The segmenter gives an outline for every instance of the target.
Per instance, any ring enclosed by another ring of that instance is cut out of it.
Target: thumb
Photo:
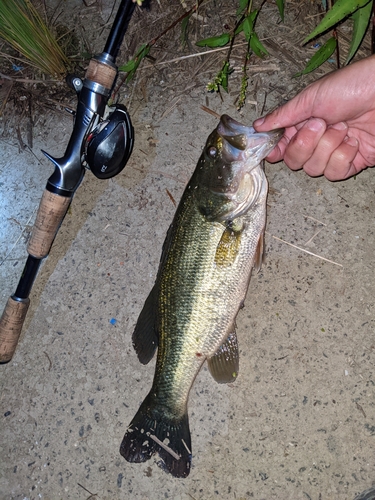
[[[265,116],[256,120],[253,124],[254,128],[259,132],[267,131],[279,128],[286,128],[298,125],[300,123],[305,121],[312,116],[312,114],[316,93],[311,85],[285,104],[279,107]]]

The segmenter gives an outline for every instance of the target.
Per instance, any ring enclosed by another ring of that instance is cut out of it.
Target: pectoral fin
[[[254,259],[253,267],[254,271],[258,273],[260,270],[262,266],[264,254],[264,232],[262,232],[259,238]]]
[[[242,230],[243,228],[241,219],[237,219],[237,220],[229,222],[226,227],[217,246],[215,257],[215,261],[216,265],[221,266],[229,266],[233,264],[235,260],[239,250],[241,242]]]
[[[231,332],[226,340],[212,357],[208,358],[208,367],[211,374],[218,383],[229,383],[234,381],[238,375],[239,367],[239,358],[237,337],[233,326]]]
[[[156,284],[155,284],[146,300],[137,322],[135,329],[132,336],[133,346],[138,356],[139,360],[142,364],[147,364],[153,357],[158,345],[159,336],[156,324],[157,312],[158,288]]]

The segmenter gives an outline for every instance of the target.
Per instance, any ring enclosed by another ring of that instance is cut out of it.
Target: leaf
[[[282,21],[284,21],[284,0],[275,0],[277,6],[279,11],[280,16]]]
[[[253,28],[248,18],[246,18],[243,23],[243,30],[245,37],[248,43],[250,40],[251,36],[253,32]]]
[[[318,35],[321,34],[341,21],[349,15],[354,13],[358,9],[363,7],[373,0],[338,0],[333,6],[327,13],[323,19],[310,35],[307,36],[302,43],[305,44],[312,39]]]
[[[353,33],[350,47],[348,55],[345,64],[346,66],[355,54],[358,49],[367,30],[368,25],[371,17],[372,10],[372,6],[373,2],[371,0],[368,4],[354,12],[351,17],[354,22],[353,29]]]
[[[222,68],[219,72],[215,77],[213,81],[208,83],[207,86],[207,90],[211,92],[215,91],[218,92],[220,91],[220,86],[222,86],[225,91],[228,92],[228,77],[233,71],[228,61],[225,61]]]
[[[251,37],[250,42],[250,47],[253,51],[258,57],[262,58],[266,55],[268,55],[268,51],[266,49],[260,41],[256,33],[254,32]]]
[[[232,71],[230,67],[229,62],[225,62],[222,71],[222,79],[221,84],[223,88],[227,93],[228,91],[228,77],[229,75]]]
[[[210,47],[220,47],[224,46],[229,42],[230,38],[230,34],[228,33],[223,33],[220,35],[216,36],[200,40],[200,41],[196,42],[196,45],[201,47],[205,46]]]
[[[126,79],[126,83],[130,81],[133,77],[138,67],[142,60],[146,57],[149,52],[151,48],[149,44],[142,44],[140,48],[137,52],[134,58],[118,68],[118,70],[124,72],[128,73]]]
[[[243,29],[246,40],[249,42],[252,34],[253,34],[254,30],[254,24],[256,17],[258,13],[258,10],[255,10],[249,14],[245,19],[243,22]]]
[[[237,16],[241,15],[246,8],[247,8],[249,1],[250,0],[239,0],[239,8],[237,10],[236,14]]]
[[[294,75],[294,77],[301,76],[301,75],[309,73],[317,68],[321,65],[326,61],[327,61],[334,51],[337,45],[337,41],[335,37],[331,37],[312,57],[308,62],[304,70]]]
[[[188,25],[191,15],[189,15],[182,20],[181,25],[181,41],[183,46],[185,46],[187,42],[187,31]]]
[[[241,22],[238,26],[234,32],[234,35],[238,35],[239,33],[243,31],[243,26],[244,22]]]
[[[130,60],[125,64],[120,67],[119,70],[123,72],[129,72],[134,70],[136,62],[134,61],[136,60]]]

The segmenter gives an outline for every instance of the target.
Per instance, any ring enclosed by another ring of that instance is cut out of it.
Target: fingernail
[[[265,117],[262,117],[254,121],[253,125],[257,126],[261,126],[264,122],[265,121]]]
[[[349,137],[347,136],[344,140],[345,143],[349,145],[354,147],[358,147],[358,141],[357,139],[353,137]]]
[[[340,131],[344,130],[348,128],[347,124],[344,122],[339,122],[334,124],[333,124],[329,127],[339,131]]]
[[[308,120],[307,124],[306,122],[306,127],[310,130],[316,132],[318,132],[322,130],[324,126],[321,120],[312,118],[313,119]]]

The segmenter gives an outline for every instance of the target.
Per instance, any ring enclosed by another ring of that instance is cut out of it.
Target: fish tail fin
[[[190,471],[192,454],[191,451],[191,441],[187,411],[180,419],[172,418],[168,418],[168,412],[151,404],[151,397],[147,396],[129,426],[120,446],[120,454],[129,462],[134,462],[138,463],[147,461],[151,458],[153,454],[158,453],[162,460],[161,467],[176,477],[187,477]]]

